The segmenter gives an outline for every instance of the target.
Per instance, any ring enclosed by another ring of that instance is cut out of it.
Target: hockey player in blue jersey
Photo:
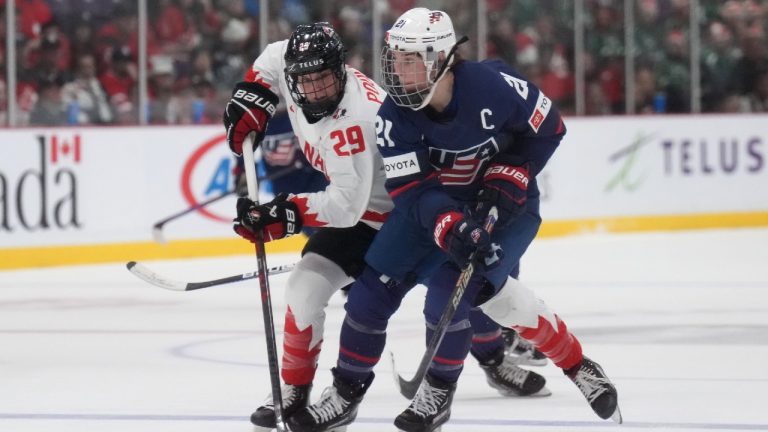
[[[365,256],[368,265],[352,287],[346,308],[333,387],[326,389],[320,401],[296,413],[289,421],[291,430],[301,432],[329,430],[351,423],[374,375],[373,370],[383,352],[388,321],[405,295],[418,281],[427,283],[426,305],[427,339],[437,324],[462,269],[466,268],[474,251],[476,269],[421,386],[409,407],[394,420],[397,428],[410,432],[433,431],[448,420],[458,377],[470,346],[469,310],[476,305],[501,326],[514,328],[559,367],[577,386],[598,416],[621,422],[616,389],[598,364],[583,355],[580,343],[563,322],[532,291],[510,275],[540,227],[539,194],[535,178],[557,148],[566,130],[559,112],[538,88],[501,61],[470,62],[456,58],[457,43],[450,17],[443,12],[417,8],[404,13],[387,33],[381,56],[384,86],[388,96],[378,113],[376,128],[387,175],[386,188],[396,205]],[[499,209],[499,218],[490,234],[480,226],[492,205]]]
[[[314,168],[330,181],[328,186],[317,192],[300,190],[260,205],[244,198],[237,202],[238,215],[234,225],[236,233],[251,241],[256,241],[253,232],[262,230],[265,241],[278,240],[308,226],[316,229],[303,250],[301,258],[292,272],[285,287],[286,311],[281,376],[284,381],[282,411],[284,420],[308,404],[323,339],[326,305],[334,292],[352,282],[363,271],[365,252],[393,205],[385,188],[386,176],[380,153],[376,149],[376,114],[387,93],[364,75],[344,64],[345,50],[337,33],[326,22],[298,26],[289,39],[270,44],[255,61],[245,80],[235,86],[232,99],[225,108],[224,121],[229,146],[236,155],[241,155],[243,139],[251,133],[277,138],[274,122],[278,95],[282,94],[291,128],[301,144],[300,149]],[[504,355],[504,345],[498,325],[493,323],[478,310],[472,313],[477,323],[473,353],[483,366],[490,385],[506,395],[533,395],[544,389],[545,377],[517,367],[519,359]],[[257,408],[250,417],[255,426],[275,428],[275,409],[270,395],[267,403]],[[292,152],[291,143],[271,143],[268,138],[261,144],[266,160],[275,160],[281,146]]]

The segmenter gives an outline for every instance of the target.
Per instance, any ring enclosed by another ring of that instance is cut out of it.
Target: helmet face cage
[[[332,29],[328,23],[318,23],[310,25],[299,25],[289,39],[288,45],[285,55],[286,67],[284,72],[286,81],[293,101],[307,114],[312,117],[321,118],[332,114],[335,110],[343,97],[344,87],[346,83],[345,50],[338,34]],[[327,79],[332,75],[332,83]]]
[[[450,17],[445,12],[423,8],[414,8],[401,15],[385,36],[385,43],[380,56],[383,79],[383,86],[389,95],[397,105],[419,110],[429,103],[437,83],[443,76],[452,57],[452,52],[457,42]]]
[[[437,81],[437,74],[442,68],[445,58],[437,59],[438,55],[433,51],[417,52],[394,49],[386,45],[382,48],[381,63],[383,81],[383,86],[389,95],[397,105],[414,109],[419,109],[427,104],[432,90]],[[423,68],[414,65],[415,62],[423,63]]]

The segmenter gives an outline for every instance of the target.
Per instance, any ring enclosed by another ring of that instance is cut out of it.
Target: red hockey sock
[[[281,375],[285,383],[298,386],[312,383],[316,371],[318,358],[321,350],[322,341],[310,350],[309,344],[311,343],[312,335],[312,326],[300,332],[296,325],[294,316],[289,306],[285,317],[284,336],[284,348],[283,361]]]
[[[530,342],[540,351],[559,367],[566,370],[571,368],[580,364],[583,358],[581,346],[576,337],[568,331],[565,323],[555,314],[558,327],[557,329],[553,328],[552,323],[540,315],[538,319],[538,327],[534,328],[519,326],[514,326],[513,329],[517,331],[519,335]]]

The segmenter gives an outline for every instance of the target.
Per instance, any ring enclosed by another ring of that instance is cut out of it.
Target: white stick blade
[[[131,273],[148,283],[166,289],[176,291],[185,291],[186,287],[186,284],[176,281],[166,279],[139,263],[131,261],[126,266]]]

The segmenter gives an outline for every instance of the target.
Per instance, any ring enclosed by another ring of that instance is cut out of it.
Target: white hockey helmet
[[[383,86],[389,95],[397,105],[419,110],[429,103],[437,83],[442,79],[453,60],[453,54],[457,45],[456,37],[451,19],[445,12],[423,8],[412,8],[399,17],[385,36],[385,45],[382,49],[381,60],[383,79]],[[420,58],[425,67],[425,71],[412,72],[404,66],[407,62],[413,62],[414,58]],[[419,57],[409,56],[405,54],[417,54]],[[467,39],[463,38],[459,44]]]

